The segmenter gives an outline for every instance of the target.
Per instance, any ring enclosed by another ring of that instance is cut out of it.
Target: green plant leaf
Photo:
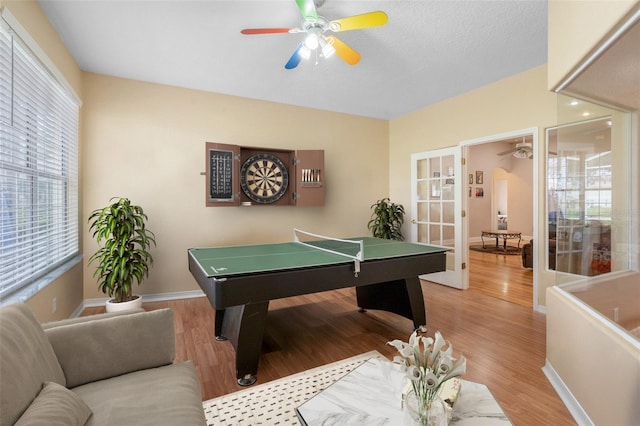
[[[89,259],[89,264],[97,263],[94,275],[98,282],[98,289],[110,297],[114,297],[118,301],[127,301],[132,295],[132,284],[134,280],[140,285],[149,274],[149,267],[153,262],[152,255],[145,250],[156,244],[155,235],[145,227],[148,219],[141,206],[132,205],[129,199],[115,197],[110,200],[111,204],[101,209],[94,210],[89,216],[89,228],[98,244],[103,244]]]

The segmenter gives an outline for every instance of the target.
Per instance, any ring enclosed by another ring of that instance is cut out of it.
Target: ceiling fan
[[[533,159],[533,145],[529,142],[525,142],[525,138],[523,137],[521,142],[517,143],[514,148],[506,151],[501,152],[496,155],[500,156],[504,156],[510,154],[517,158],[522,159]]]
[[[354,65],[360,61],[360,54],[334,35],[325,35],[326,31],[339,32],[381,26],[387,23],[388,19],[387,15],[381,11],[376,11],[329,21],[317,13],[316,5],[313,0],[295,0],[301,12],[303,20],[299,28],[263,28],[245,29],[240,32],[247,35],[285,33],[307,33],[306,37],[297,47],[288,61],[285,65],[286,69],[295,69],[302,59],[309,59],[312,53],[327,58],[335,53],[349,65]]]

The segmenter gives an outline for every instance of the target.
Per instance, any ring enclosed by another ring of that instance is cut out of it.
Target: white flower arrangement
[[[441,387],[448,380],[463,375],[466,371],[466,358],[462,355],[456,361],[453,357],[453,347],[450,343],[445,341],[439,332],[435,332],[435,338],[420,336],[415,330],[411,335],[408,343],[396,339],[387,343],[397,349],[401,356],[395,356],[393,361],[402,365],[409,379],[417,399],[424,404],[428,404],[433,401]]]

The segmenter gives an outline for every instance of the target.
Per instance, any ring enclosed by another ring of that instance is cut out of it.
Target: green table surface
[[[323,266],[354,262],[352,258],[327,252],[293,242],[285,243],[254,245],[201,248],[193,248],[188,251],[208,277],[220,278],[238,275],[253,274],[293,269]],[[440,247],[367,237],[349,238],[355,241],[363,240],[364,250],[364,261],[442,252],[447,250]]]

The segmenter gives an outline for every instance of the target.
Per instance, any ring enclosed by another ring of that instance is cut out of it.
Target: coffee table
[[[522,233],[517,231],[497,230],[482,230],[481,233],[481,237],[483,248],[486,248],[484,240],[484,237],[492,238],[495,239],[496,244],[495,246],[498,250],[499,246],[499,240],[502,239],[503,241],[502,248],[505,253],[508,252],[507,240],[513,240],[518,239],[517,249],[520,250],[520,245],[522,237]]]
[[[302,424],[309,426],[332,424],[380,424],[398,425],[407,424],[407,413],[402,408],[402,392],[407,380],[406,376],[399,366],[383,358],[371,358],[324,390],[299,406],[296,411]],[[453,406],[449,425],[463,424],[468,425],[510,425],[511,422],[489,390],[485,385],[461,379],[460,392]]]

